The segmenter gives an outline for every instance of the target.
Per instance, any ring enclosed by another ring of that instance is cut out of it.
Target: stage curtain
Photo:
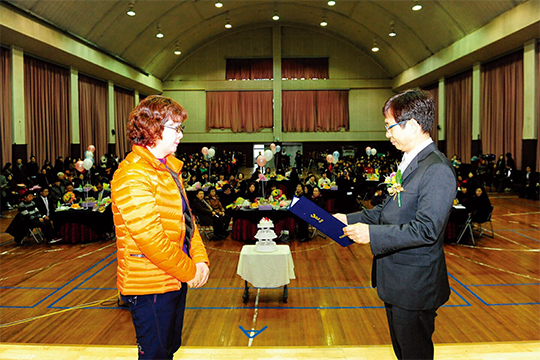
[[[517,168],[521,170],[523,123],[523,52],[521,50],[490,62],[483,65],[481,76],[482,98],[481,112],[482,116],[481,129],[482,147],[484,153],[491,153],[497,156],[510,152],[515,160]]]
[[[1,139],[1,150],[2,158],[0,159],[2,168],[7,163],[12,161],[12,98],[11,51],[3,47],[0,47],[0,72],[1,90],[0,113],[1,119],[0,123]],[[27,159],[23,159],[25,162]]]
[[[70,74],[68,69],[25,55],[24,60],[24,80],[26,141],[28,145],[29,155],[35,155],[38,163],[43,164],[45,159],[50,159],[53,164],[58,156],[65,156],[70,153],[70,93],[69,89],[70,83]]]
[[[264,58],[260,59],[226,59],[226,80],[239,80],[246,79],[252,80],[273,79],[273,63],[271,58]]]
[[[207,92],[207,100],[206,104],[207,108],[206,131],[213,129],[231,129],[232,132],[257,132],[264,128],[272,128],[273,124],[273,93],[270,91],[223,91],[221,92]]]
[[[446,106],[446,141],[447,157],[451,158],[454,154],[458,155],[463,163],[469,163],[471,159],[472,121],[472,70],[468,70],[445,80]]]
[[[282,58],[282,78],[289,79],[329,79],[329,67],[328,58]]]
[[[313,132],[317,131],[332,132],[339,131],[343,128],[348,131],[349,129],[349,109],[348,100],[349,92],[338,90],[320,91],[283,91],[282,96],[282,120],[284,132]]]
[[[115,106],[115,151],[118,156],[123,159],[130,150],[131,152],[131,146],[130,141],[127,136],[127,125],[130,113],[134,107],[134,92],[121,88],[114,86]]]
[[[80,157],[84,160],[84,153],[89,145],[94,145],[96,149],[94,153],[94,158],[97,163],[100,157],[108,152],[107,114],[108,104],[108,88],[107,83],[79,73],[78,80],[79,100],[79,128],[81,151]]]

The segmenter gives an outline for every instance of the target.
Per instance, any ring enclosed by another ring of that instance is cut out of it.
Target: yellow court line
[[[391,359],[395,358],[391,345],[381,345],[383,346],[307,347],[183,347],[175,353],[175,359],[188,359],[192,360],[205,359],[219,360],[224,359],[294,359],[302,360],[325,359],[366,360]],[[38,358],[42,360],[81,360],[85,359],[120,360],[134,359],[137,355],[136,346],[105,346],[14,344],[0,344],[0,359]],[[540,341],[526,341],[522,342],[467,343],[451,344],[435,344],[435,357],[439,360],[454,360],[458,359],[477,360],[499,359],[512,360],[540,358]]]

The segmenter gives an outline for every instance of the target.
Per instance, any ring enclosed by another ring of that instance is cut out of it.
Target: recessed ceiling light
[[[418,0],[415,0],[415,4],[412,6],[412,10],[414,11],[418,11],[422,9],[422,6]]]
[[[136,15],[135,11],[134,10],[134,5],[133,1],[130,1],[129,6],[129,8],[126,14],[127,14],[127,15],[132,17]]]
[[[161,29],[161,27],[158,23],[157,28],[157,32],[155,36],[160,39],[164,37],[164,35]]]
[[[326,3],[330,6],[334,6],[336,3],[336,1],[331,0]]]
[[[219,1],[215,3],[215,7],[219,8],[223,7],[223,3]]]

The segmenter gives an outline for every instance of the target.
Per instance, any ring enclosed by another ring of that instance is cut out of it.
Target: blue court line
[[[21,289],[42,290],[55,290],[60,288],[52,287],[18,287],[14,286],[12,287],[0,287],[0,289]]]
[[[532,240],[540,243],[540,240],[536,239],[520,233],[516,231],[513,230],[511,231],[519,235]]]
[[[510,231],[540,231],[540,229],[498,229],[497,231],[499,232]]]
[[[54,305],[70,294],[80,286],[103,270],[118,259],[115,258],[112,260],[92,275],[62,296],[48,306],[47,308],[56,308],[58,307],[54,307]],[[114,254],[116,251],[109,255],[109,256]],[[83,273],[78,276],[80,276],[85,273]],[[106,260],[104,259],[99,262]],[[96,266],[97,264],[93,265]]]
[[[33,305],[31,306],[0,306],[0,308],[6,307],[13,308],[34,308],[55,294],[86,273],[96,266],[98,265],[116,252],[117,251],[115,251],[104,258],[81,273],[66,283],[62,286],[58,288],[54,291]]]
[[[489,284],[485,285],[481,284],[471,285],[466,285],[461,282],[455,277],[449,273],[447,274],[462,286],[471,294],[475,297],[486,306],[507,306],[530,305],[536,305],[540,304],[540,302],[520,303],[488,303],[485,301],[478,295],[470,289],[468,288],[470,287],[491,286],[497,286],[496,284]],[[499,286],[509,286],[512,284],[501,284]],[[538,285],[535,283],[533,284],[526,284],[529,285]],[[515,284],[518,285],[525,285],[523,284]]]

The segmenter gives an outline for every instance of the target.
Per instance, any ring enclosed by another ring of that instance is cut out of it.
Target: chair
[[[479,231],[479,237],[483,235],[486,229],[487,231],[487,222],[490,226],[490,230],[491,234],[487,234],[485,235],[493,239],[494,233],[491,218],[493,210],[493,206],[491,206],[489,212],[485,218],[481,219],[475,218],[475,212],[471,213],[468,217],[464,227],[455,243],[459,243],[466,232],[469,232],[473,245],[476,245],[474,238],[474,230]]]
[[[321,232],[314,227],[310,225],[309,226],[309,231],[311,232],[310,237],[310,239],[312,239],[318,234],[321,238],[326,239],[326,235]]]
[[[213,236],[214,232],[213,226],[210,225],[206,226],[200,224],[200,220],[198,216],[196,214],[195,216],[196,222],[200,232],[205,236],[208,241],[210,241]]]
[[[38,244],[42,242],[44,238],[43,234],[40,228],[38,227],[34,228],[29,228],[27,232],[26,238],[28,239],[33,238],[37,244]]]

